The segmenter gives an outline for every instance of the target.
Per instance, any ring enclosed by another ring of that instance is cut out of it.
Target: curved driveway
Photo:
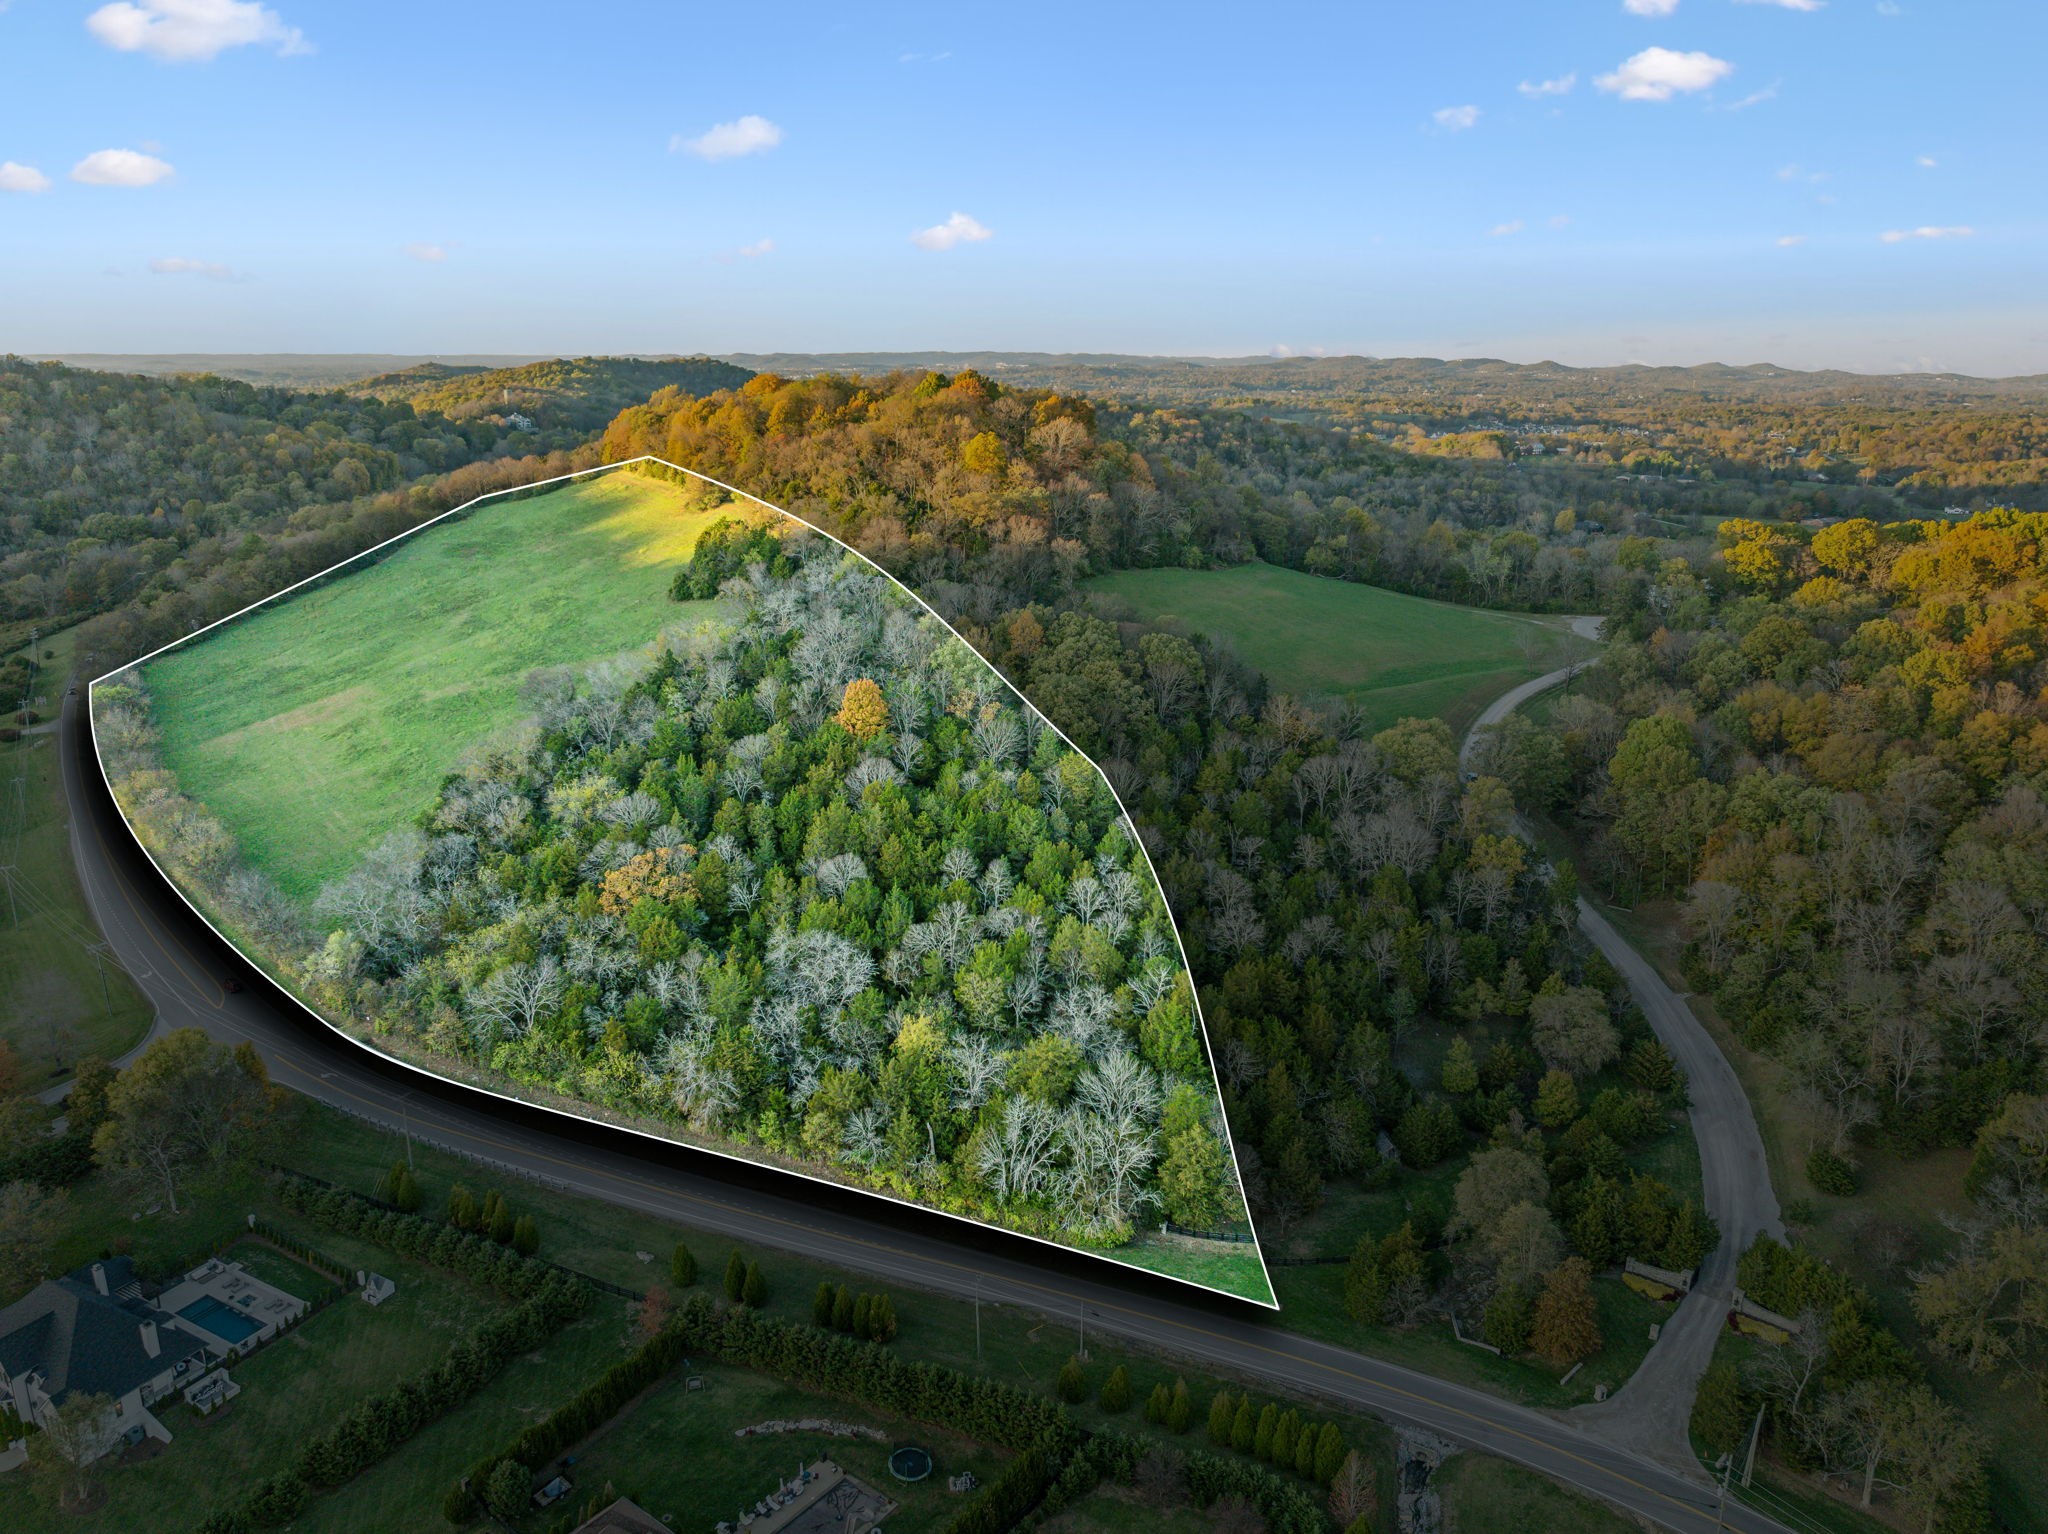
[[[1689,1084],[1691,1124],[1701,1159],[1706,1211],[1716,1220],[1722,1239],[1697,1272],[1693,1289],[1661,1331],[1658,1340],[1631,1379],[1607,1402],[1577,1408],[1573,1415],[1609,1440],[1691,1472],[1696,1464],[1687,1435],[1691,1404],[1733,1298],[1737,1258],[1754,1236],[1764,1232],[1782,1239],[1785,1230],[1750,1101],[1727,1059],[1684,1000],[1583,895],[1578,902],[1579,929],[1622,975],[1656,1036],[1672,1053]],[[1460,766],[1470,771],[1482,734],[1532,698],[1567,682],[1584,667],[1577,664],[1548,673],[1507,692],[1482,712],[1461,744]],[[1574,631],[1596,639],[1600,618],[1574,618]]]
[[[1782,1525],[1731,1500],[1720,1516],[1713,1490],[1571,1421],[1285,1331],[1258,1310],[985,1229],[970,1231],[941,1217],[572,1121],[405,1072],[311,1018],[258,977],[240,994],[224,994],[217,976],[248,966],[190,913],[136,847],[95,765],[76,700],[66,700],[62,750],[75,853],[89,901],[114,952],[159,1009],[159,1027],[198,1026],[225,1042],[253,1041],[280,1083],[389,1129],[488,1161],[515,1173],[726,1238],[768,1246],[946,1296],[1007,1303],[1110,1335],[1217,1372],[1407,1421],[1558,1478],[1680,1534],[1705,1534],[1724,1527],[1750,1534],[1789,1534]]]

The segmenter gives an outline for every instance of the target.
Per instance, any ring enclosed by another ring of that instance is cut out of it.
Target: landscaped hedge
[[[1222,1496],[1239,1495],[1251,1503],[1265,1519],[1268,1534],[1328,1534],[1329,1523],[1319,1499],[1299,1483],[1260,1465],[1199,1450],[1177,1450],[1191,1499],[1205,1509]],[[1050,1517],[1085,1496],[1107,1478],[1129,1484],[1146,1452],[1160,1445],[1142,1437],[1109,1430],[1095,1430],[1069,1458],[1058,1475],[1047,1488],[1036,1512],[1039,1520]]]
[[[465,1478],[468,1487],[484,1487],[500,1464],[511,1461],[530,1467],[544,1465],[611,1419],[631,1399],[666,1374],[684,1355],[685,1338],[670,1325],[543,1419],[530,1425],[503,1449],[475,1463]],[[452,1510],[467,1504],[459,1485],[446,1505]]]
[[[327,1228],[385,1247],[401,1256],[463,1275],[520,1299],[537,1291],[559,1272],[546,1263],[527,1258],[483,1235],[468,1233],[431,1219],[382,1207],[362,1196],[337,1188],[324,1188],[305,1178],[287,1174],[280,1179],[280,1198],[286,1207]]]

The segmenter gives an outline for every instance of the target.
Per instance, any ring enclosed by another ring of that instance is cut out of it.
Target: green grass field
[[[0,902],[0,1035],[21,1057],[24,1087],[34,1091],[63,1078],[80,1055],[118,1056],[138,1044],[149,1026],[151,1009],[116,963],[93,955],[102,938],[81,890],[69,848],[69,818],[61,779],[58,740],[53,723],[0,746],[0,864],[11,866],[13,887]],[[75,629],[44,636],[38,644],[37,710],[48,720],[57,719],[74,665]]]
[[[520,683],[535,668],[588,662],[641,649],[662,629],[708,617],[713,603],[675,604],[666,596],[671,573],[723,508],[696,503],[675,485],[622,471],[533,496],[497,502],[403,542],[368,578],[361,571],[302,592],[147,664],[144,674],[163,735],[163,757],[186,793],[207,806],[238,839],[247,858],[296,898],[308,899],[387,834],[410,823],[467,750],[521,718]]]
[[[1459,735],[1489,699],[1522,681],[1596,652],[1597,646],[1572,634],[1564,617],[1496,612],[1444,603],[1257,563],[1215,571],[1150,569],[1117,571],[1087,582],[1088,590],[1115,599],[1146,622],[1174,621],[1224,642],[1278,688],[1297,695],[1335,697],[1357,705],[1373,731],[1404,717],[1443,718]]]
[[[1445,1534],[1488,1534],[1511,1529],[1520,1534],[1629,1534],[1639,1523],[1540,1474],[1509,1462],[1467,1452],[1448,1458],[1434,1478],[1443,1501]]]

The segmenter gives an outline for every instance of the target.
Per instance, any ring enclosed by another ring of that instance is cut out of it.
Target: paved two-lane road
[[[857,1194],[811,1185],[508,1103],[397,1068],[333,1031],[254,977],[241,993],[224,993],[218,977],[246,967],[195,918],[137,850],[92,761],[80,711],[67,701],[61,740],[80,874],[101,928],[121,961],[160,1010],[159,1027],[199,1026],[220,1040],[254,1042],[280,1083],[380,1124],[591,1196],[739,1242],[769,1246],[922,1290],[1013,1305],[1139,1344],[1232,1377],[1262,1382],[1418,1424],[1476,1448],[1528,1465],[1681,1534],[1703,1534],[1724,1527],[1750,1534],[1786,1534],[1782,1526],[1732,1501],[1721,1519],[1712,1489],[1567,1420],[1294,1334],[1245,1307],[1109,1268],[1100,1263]]]
[[[1762,1142],[1747,1095],[1725,1056],[1685,1002],[1595,906],[1583,897],[1578,900],[1579,929],[1622,975],[1659,1040],[1670,1050],[1689,1084],[1691,1125],[1699,1148],[1706,1210],[1718,1224],[1722,1240],[1698,1270],[1693,1290],[1662,1329],[1658,1342],[1626,1385],[1606,1402],[1581,1408],[1574,1415],[1609,1440],[1675,1465],[1693,1465],[1688,1433],[1691,1405],[1732,1301],[1737,1258],[1757,1233],[1783,1237],[1783,1226]],[[1567,682],[1584,667],[1575,665],[1548,673],[1507,692],[1482,711],[1460,746],[1460,768],[1472,771],[1483,734],[1529,700]],[[1598,638],[1599,617],[1573,619],[1573,628],[1584,637]]]

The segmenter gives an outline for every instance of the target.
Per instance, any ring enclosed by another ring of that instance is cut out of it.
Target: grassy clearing
[[[1508,1461],[1462,1452],[1448,1459],[1433,1478],[1443,1499],[1445,1534],[1488,1534],[1513,1528],[1519,1534],[1626,1534],[1640,1527],[1635,1521],[1540,1474]]]
[[[1153,569],[1114,572],[1088,582],[1089,589],[1115,599],[1149,622],[1176,621],[1226,643],[1279,687],[1300,695],[1332,695],[1357,705],[1374,731],[1404,717],[1442,718],[1459,735],[1489,699],[1522,681],[1596,652],[1597,646],[1572,634],[1563,617],[1496,612],[1444,603],[1257,563],[1216,571]]]
[[[1217,1523],[1210,1513],[1187,1504],[1163,1506],[1137,1489],[1110,1482],[1039,1526],[1048,1534],[1213,1534]]]
[[[102,937],[83,895],[69,850],[69,823],[54,725],[46,725],[14,742],[0,744],[0,862],[14,869],[12,900],[0,900],[0,1035],[22,1059],[24,1086],[36,1090],[64,1078],[80,1055],[117,1056],[138,1044],[150,1025],[151,1008],[116,963],[93,957]],[[57,719],[75,663],[74,629],[39,640],[35,707],[48,721]]]
[[[538,495],[496,503],[401,543],[368,580],[358,574],[313,588],[147,664],[145,674],[163,733],[163,758],[186,792],[212,810],[240,841],[245,856],[297,898],[308,898],[386,834],[409,823],[468,749],[521,718],[520,683],[535,668],[587,662],[640,649],[661,629],[708,617],[712,603],[674,605],[666,597],[670,575],[722,508],[698,503],[673,484],[622,471]]]

